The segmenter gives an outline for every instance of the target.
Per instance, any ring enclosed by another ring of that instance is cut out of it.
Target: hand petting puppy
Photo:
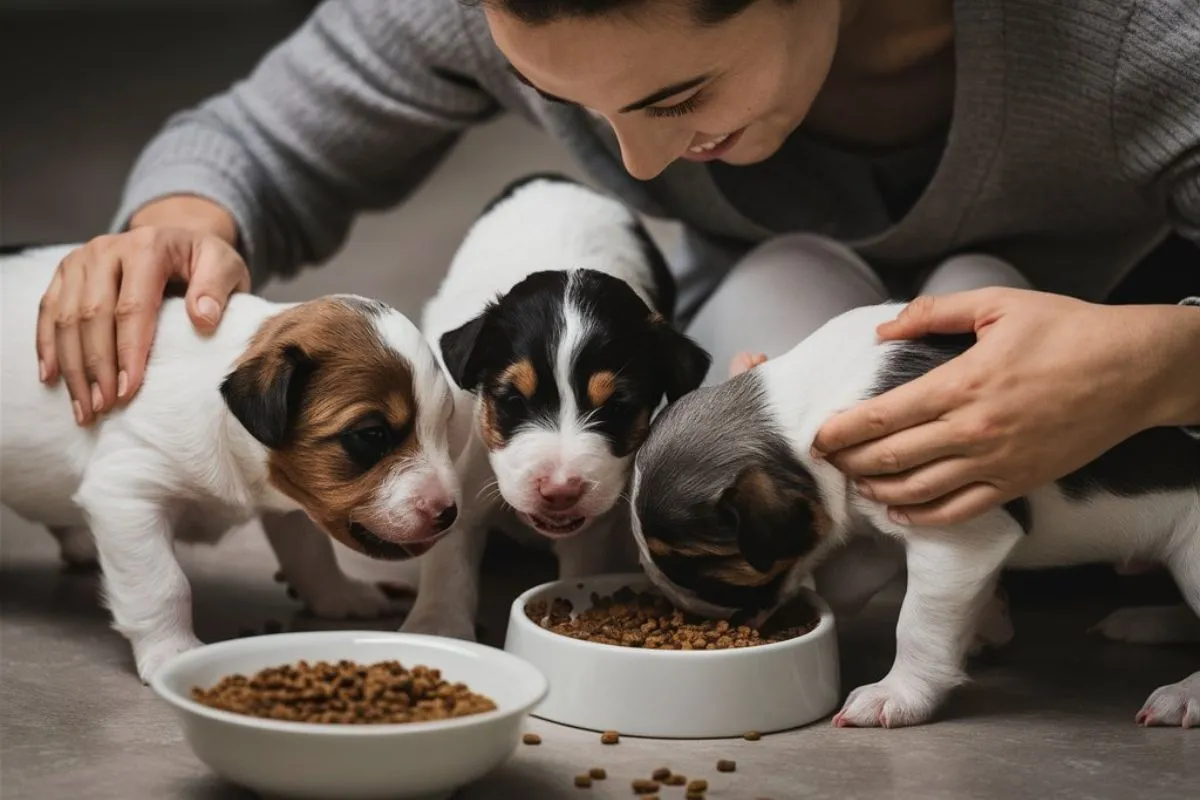
[[[1041,292],[1007,289],[986,289],[936,297],[918,297],[894,320],[876,329],[883,340],[912,339],[931,334],[975,333],[978,342],[964,354],[917,379],[838,414],[824,424],[813,443],[814,456],[825,458],[857,482],[863,494],[890,506],[892,519],[901,524],[942,525],[963,521],[1072,472],[1139,431],[1156,426],[1193,424],[1200,402],[1194,371],[1200,351],[1200,312],[1184,306],[1106,306]]]

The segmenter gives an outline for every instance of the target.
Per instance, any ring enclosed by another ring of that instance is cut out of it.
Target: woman
[[[897,293],[927,295],[882,335],[915,336],[932,331],[978,331],[979,345],[941,370],[829,421],[815,447],[904,519],[928,524],[961,520],[1072,470],[1143,427],[1200,424],[1200,308],[1094,305],[1170,230],[1200,238],[1200,8],[1196,4],[1097,0],[521,0],[364,2],[325,4],[244,83],[169,122],[134,167],[112,234],[95,240],[66,258],[45,298],[39,322],[39,356],[44,380],[66,379],[81,425],[133,395],[140,383],[159,302],[168,279],[188,282],[188,307],[198,328],[212,330],[230,293],[327,257],[342,243],[355,212],[398,203],[429,173],[460,133],[504,110],[520,113],[562,140],[597,181],[648,214],[678,219],[687,231],[687,255],[676,265],[693,335],[736,370],[756,363],[738,348],[781,353],[834,314]]]

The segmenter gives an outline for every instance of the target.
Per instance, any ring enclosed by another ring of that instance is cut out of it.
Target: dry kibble
[[[672,774],[663,781],[667,786],[682,786],[686,784],[687,780],[686,776],[679,774]]]
[[[660,785],[656,780],[636,779],[632,781],[632,788],[634,793],[640,795],[644,795],[656,793],[660,789]]]
[[[652,774],[653,779],[660,782],[665,781],[672,776],[672,771],[666,767],[661,767],[654,770]]]
[[[718,761],[716,767],[719,772],[732,772],[736,771],[736,762],[732,760],[723,759]]]
[[[711,620],[693,616],[675,608],[665,597],[647,592],[636,592],[628,586],[609,596],[592,595],[590,608],[576,614],[570,601],[559,598],[549,602],[542,600],[530,601],[525,607],[525,615],[537,625],[554,633],[589,642],[647,649],[680,650],[715,650],[746,647],[780,642],[809,633],[819,621],[817,613],[801,599],[772,616],[771,629],[760,630],[744,625],[733,626],[727,620]]]
[[[620,734],[616,731],[605,731],[601,737],[601,742],[606,745],[613,745],[619,743],[620,739]]]
[[[592,779],[590,775],[586,774],[575,775],[574,782],[574,786],[581,788],[588,788],[592,786]]]
[[[535,733],[526,733],[523,737],[523,743],[527,745],[540,745],[542,741],[541,737]]]
[[[590,777],[595,780],[604,780],[608,777],[605,768],[594,767],[589,772]]]
[[[747,741],[759,741],[761,738],[761,734],[756,731],[748,731],[743,734],[743,738]]]
[[[689,793],[697,793],[702,794],[706,792],[708,788],[708,782],[704,779],[696,779],[687,784],[686,791]]]
[[[192,688],[192,698],[203,705],[247,716],[308,723],[341,724],[396,724],[457,718],[495,710],[497,705],[491,699],[472,692],[463,683],[451,684],[443,679],[439,670],[419,665],[410,669],[393,660],[367,665],[343,660],[338,662],[299,663],[266,668],[249,677],[239,674],[229,675],[208,689]]]

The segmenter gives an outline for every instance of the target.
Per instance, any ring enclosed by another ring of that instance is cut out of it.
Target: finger
[[[84,288],[84,256],[82,250],[66,259],[63,266],[63,279],[55,322],[56,350],[60,372],[65,382],[72,401],[73,413],[78,424],[87,425],[92,419],[89,382],[84,369],[82,345],[80,335],[80,309]]]
[[[250,276],[245,264],[233,249],[223,244],[203,243],[194,248],[189,275],[184,275],[188,282],[186,301],[189,315],[197,329],[206,332],[212,331],[220,321],[229,297],[234,291],[248,291],[250,287]]]
[[[58,379],[59,370],[56,346],[56,322],[63,279],[61,267],[56,272],[40,302],[37,323],[36,345],[39,364],[39,378],[46,383],[51,383]]]
[[[880,438],[844,449],[828,457],[828,461],[848,476],[867,478],[905,473],[945,457],[971,455],[974,451],[969,444],[953,437],[951,427],[944,419],[935,419]]]
[[[97,254],[84,274],[85,279],[80,312],[80,335],[85,372],[90,382],[91,411],[98,414],[111,408],[116,399],[117,372],[114,315],[120,278],[121,264],[119,256],[111,250]]]
[[[115,308],[116,329],[117,395],[120,402],[126,402],[135,395],[142,383],[167,280],[167,268],[155,260],[165,257],[152,248],[138,248],[127,256],[123,265],[117,302]]]
[[[823,424],[813,442],[814,456],[821,458],[868,441],[872,441],[938,418],[952,407],[950,393],[938,390],[943,383],[944,365],[915,380],[860,403],[848,410],[834,416]]]
[[[996,487],[990,484],[976,483],[964,487],[932,503],[904,506],[897,506],[889,509],[889,517],[895,522],[906,525],[934,527],[952,525],[968,521],[1010,499]]]
[[[970,458],[947,458],[898,475],[859,480],[856,485],[864,497],[889,506],[910,506],[934,503],[977,480],[978,475]]]
[[[1004,290],[997,289],[983,289],[943,295],[922,295],[907,304],[895,320],[884,323],[877,328],[877,335],[883,339],[912,339],[931,334],[958,334],[976,331],[994,319],[999,298]]]

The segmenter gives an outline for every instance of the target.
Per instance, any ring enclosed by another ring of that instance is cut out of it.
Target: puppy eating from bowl
[[[64,557],[84,561],[98,554],[105,600],[118,630],[131,642],[138,674],[147,681],[168,659],[199,644],[193,632],[190,585],[172,550],[175,540],[215,543],[232,527],[259,515],[286,578],[313,612],[330,616],[373,616],[390,611],[390,602],[378,587],[348,578],[339,568],[328,536],[373,558],[400,559],[426,551],[454,522],[460,493],[446,434],[453,405],[449,385],[416,325],[386,305],[354,296],[331,296],[300,304],[277,304],[244,293],[233,296],[218,331],[207,337],[196,332],[179,297],[164,301],[143,387],[132,400],[88,428],[75,426],[65,385],[45,386],[39,381],[34,338],[39,299],[71,247],[37,248],[0,258],[3,311],[2,407],[0,413],[0,500],[23,518],[46,525],[62,543]]]
[[[538,175],[517,182],[494,200],[472,227],[453,260],[447,278],[424,311],[423,328],[456,386],[455,424],[467,427],[455,436],[466,443],[457,460],[464,496],[462,529],[423,558],[418,596],[402,630],[473,639],[480,563],[489,527],[495,526],[515,536],[553,545],[563,578],[616,570],[637,561],[627,534],[628,504],[617,502],[626,491],[631,460],[661,399],[674,400],[699,385],[709,366],[710,356],[670,324],[675,288],[662,257],[637,218],[624,205],[562,176]]]
[[[663,410],[637,455],[631,489],[634,535],[650,578],[682,608],[716,617],[742,610],[766,615],[790,599],[810,575],[837,613],[839,592],[858,604],[891,577],[888,552],[901,552],[908,579],[897,628],[897,654],[891,670],[880,682],[853,690],[834,719],[835,725],[897,727],[928,722],[964,675],[963,662],[1003,567],[1035,569],[1088,563],[1159,562],[1168,566],[1193,613],[1200,614],[1200,441],[1179,428],[1156,428],[1138,434],[1069,476],[962,524],[943,527],[905,527],[889,520],[886,507],[862,497],[833,465],[813,459],[809,451],[819,427],[835,413],[920,376],[970,347],[974,337],[933,337],[907,342],[878,342],[875,327],[896,317],[904,306],[888,304],[854,310],[837,317],[781,357],[767,361],[721,385],[700,389]],[[1153,692],[1136,719],[1143,724],[1186,725],[1200,724],[1200,672]],[[843,582],[862,579],[869,583],[847,589]]]

